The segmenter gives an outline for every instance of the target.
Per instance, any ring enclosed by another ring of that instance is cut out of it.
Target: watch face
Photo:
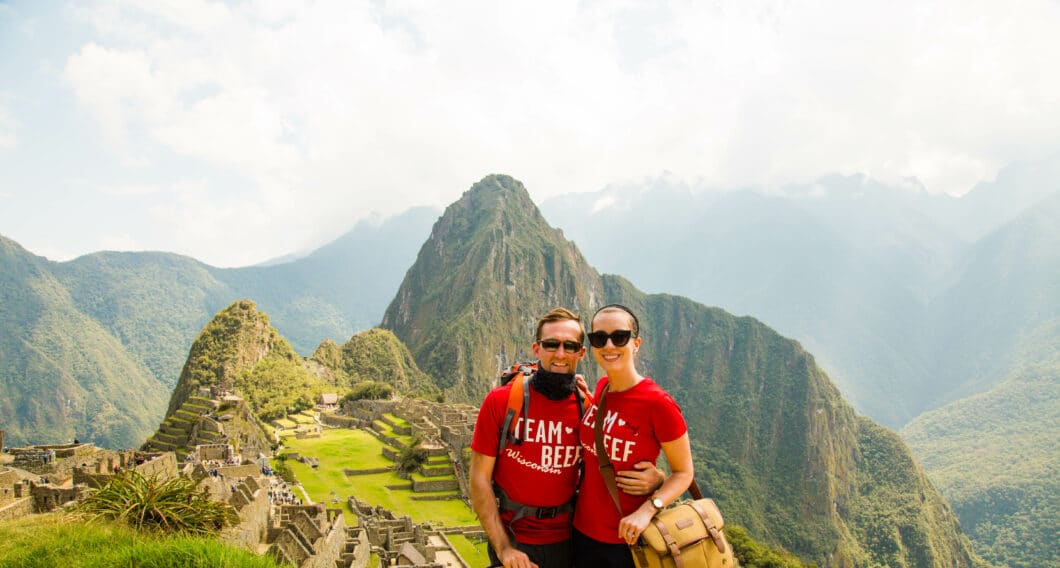
[[[659,498],[653,498],[652,500],[651,498],[652,505],[657,509],[663,509],[664,507],[663,501]]]

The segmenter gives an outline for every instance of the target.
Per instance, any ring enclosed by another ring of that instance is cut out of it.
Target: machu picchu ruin
[[[424,568],[469,567],[450,538],[462,538],[472,543],[483,543],[485,536],[477,523],[449,526],[397,514],[356,494],[339,495],[334,489],[314,500],[298,482],[278,476],[274,464],[292,460],[316,469],[324,457],[286,450],[285,440],[318,440],[337,430],[360,429],[381,443],[379,453],[386,465],[365,469],[343,468],[346,477],[397,472],[400,454],[416,442],[426,457],[415,470],[386,486],[387,491],[409,494],[409,501],[452,501],[469,504],[464,453],[470,442],[477,410],[470,405],[453,405],[410,399],[348,401],[339,406],[337,398],[325,398],[312,410],[264,425],[252,415],[244,399],[231,393],[204,388],[181,404],[139,449],[112,451],[84,443],[7,448],[0,466],[0,520],[66,509],[123,471],[136,471],[146,476],[191,478],[215,500],[230,504],[239,522],[218,534],[219,539],[301,568],[391,566],[410,566]]]

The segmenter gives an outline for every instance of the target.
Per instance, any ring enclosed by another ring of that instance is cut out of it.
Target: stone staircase
[[[222,424],[208,415],[219,407],[219,402],[202,395],[197,395],[188,398],[178,409],[160,424],[158,431],[145,442],[144,449],[155,451],[172,451],[177,453],[178,457],[183,458],[198,445],[222,443],[225,439],[224,428]]]

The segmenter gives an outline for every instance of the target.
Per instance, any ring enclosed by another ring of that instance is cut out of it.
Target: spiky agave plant
[[[116,475],[101,488],[88,496],[77,506],[76,511],[91,518],[104,518],[126,523],[139,530],[198,535],[212,534],[239,521],[233,507],[227,503],[210,499],[208,489],[199,488],[197,482],[190,478],[174,477],[163,479],[158,476],[145,476],[134,470]]]

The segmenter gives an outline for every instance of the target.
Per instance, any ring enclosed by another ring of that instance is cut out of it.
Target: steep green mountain
[[[381,327],[392,330],[411,350],[421,369],[437,380],[448,401],[477,403],[495,379],[500,366],[526,356],[531,341],[527,332],[542,312],[541,306],[565,305],[577,310],[593,305],[598,293],[586,284],[598,280],[575,246],[564,239],[561,232],[548,226],[523,186],[508,176],[489,176],[470,189],[439,218],[384,315]]]
[[[928,279],[926,272],[944,263],[937,248],[920,249],[922,223],[907,222],[908,230],[888,230],[886,241],[870,236],[877,225],[855,214],[860,204],[879,211],[887,200],[879,187],[869,186],[856,197],[844,197],[861,182],[838,177],[824,181],[831,193],[825,197],[763,195],[749,191],[699,195],[664,185],[640,193],[617,189],[581,196],[581,201],[553,200],[545,214],[558,223],[601,270],[624,275],[645,290],[679,294],[740,314],[751,314],[789,336],[797,338],[818,355],[843,392],[858,409],[886,425],[897,426],[911,419],[920,403],[917,388],[932,375],[921,350],[925,300],[919,282]],[[637,237],[616,248],[608,237],[615,227],[637,227]],[[948,253],[953,241],[946,241],[938,248]]]
[[[434,398],[440,392],[432,379],[419,369],[408,348],[390,331],[378,328],[374,328],[353,335],[342,347],[329,340],[322,343],[309,360],[320,364],[325,369],[330,381],[342,391],[350,390],[356,384],[365,381],[384,382],[394,387],[395,391],[410,396]]]
[[[650,289],[667,289],[741,313],[751,313],[800,341],[819,358],[848,400],[876,420],[897,428],[924,411],[987,390],[1043,359],[1039,354],[1060,343],[1060,207],[1058,161],[1007,168],[998,179],[959,199],[890,190],[858,178],[829,178],[792,194],[765,196],[747,192],[701,195],[662,185],[639,193],[624,188],[552,201],[546,213],[574,236],[594,264],[618,271]],[[955,506],[961,520],[980,550],[1016,548],[992,544],[1009,530],[1024,535],[1056,526],[1052,510],[1021,497],[1005,497],[1006,507],[1000,507],[990,524],[967,515],[968,507]],[[980,484],[974,467],[960,484],[979,488],[970,495],[943,494],[962,503],[995,500],[1010,479],[1016,493],[1025,484],[1050,487],[1056,470],[1028,467],[1018,483],[1009,472],[995,476],[998,486]],[[966,422],[967,430],[942,442],[952,455],[1008,464],[1015,457],[1009,445],[980,443],[981,433],[975,422]],[[1044,421],[1021,445],[1055,457],[1059,432],[1055,422]],[[596,238],[611,227],[636,225],[652,238],[635,241],[618,253],[608,240]],[[1019,380],[1003,387],[1011,400],[1022,400],[1018,390],[1031,387]],[[938,473],[927,456],[920,456],[933,480]],[[579,211],[594,211],[594,203],[602,213],[577,216]],[[942,488],[958,483],[935,481]],[[912,444],[918,455],[925,445]],[[1038,488],[1025,495],[1042,495]]]
[[[918,417],[902,430],[902,435],[920,459],[935,484],[953,506],[978,553],[995,564],[1015,568],[1060,568],[1060,545],[1055,537],[1060,533],[1060,479],[1056,474],[1060,469],[1060,345],[1051,339],[1060,329],[1060,321],[1057,329],[1044,329],[1026,342],[1024,360],[1036,360],[990,391],[964,399]]]
[[[129,253],[101,252],[84,256],[68,262],[51,264],[51,271],[67,290],[74,304],[119,339],[131,357],[146,364],[158,382],[165,386],[167,392],[175,385],[192,340],[213,314],[235,299],[235,292],[212,274],[210,267],[188,257],[167,253]]]
[[[247,400],[256,415],[267,420],[303,410],[313,405],[315,396],[326,390],[328,385],[307,370],[298,354],[270,323],[267,314],[259,311],[252,301],[240,300],[218,313],[201,331],[192,346],[186,362],[170,399],[167,416],[171,415],[191,397],[204,388],[233,392]]]
[[[12,444],[57,442],[77,435],[106,447],[137,447],[162,416],[165,397],[177,381],[194,338],[215,313],[241,297],[255,297],[263,309],[280,315],[273,321],[307,355],[324,337],[344,338],[377,322],[437,213],[430,209],[417,209],[379,223],[360,223],[337,241],[293,262],[237,269],[218,269],[183,256],[166,253],[95,253],[61,264],[30,255],[15,243],[2,237],[4,252],[0,257],[0,278],[4,279],[2,319],[0,331],[4,368],[0,378],[0,423]],[[104,418],[77,428],[89,411]],[[88,406],[84,393],[89,391],[103,393]],[[90,389],[61,386],[69,382],[94,385]]]
[[[255,456],[270,449],[270,440],[260,423],[312,407],[320,393],[333,389],[308,369],[304,362],[270,323],[268,316],[248,300],[239,300],[218,313],[202,330],[194,341],[180,377],[170,399],[169,407],[158,429],[143,445],[143,449],[173,451],[183,456],[199,444],[228,442],[241,447],[246,455]]]
[[[856,414],[802,346],[749,317],[737,317],[678,296],[643,293],[621,277],[598,274],[560,232],[548,226],[517,180],[494,174],[476,184],[439,219],[382,322],[411,347],[419,365],[437,379],[449,398],[479,403],[502,365],[529,357],[535,317],[558,304],[584,313],[615,300],[630,306],[642,316],[641,368],[673,394],[684,410],[693,440],[698,480],[720,503],[730,521],[749,527],[752,534],[826,566],[968,566],[980,564],[958,526],[956,517],[929,483],[899,436]],[[631,238],[610,240],[617,250],[626,246]],[[583,371],[596,377],[591,364]]]
[[[0,427],[6,431],[6,444],[16,446],[31,443],[66,443],[75,438],[103,445],[139,446],[164,406],[165,388],[156,381],[144,363],[129,354],[117,338],[90,316],[80,311],[68,292],[52,274],[53,263],[29,253],[11,240],[0,237],[0,345]]]

